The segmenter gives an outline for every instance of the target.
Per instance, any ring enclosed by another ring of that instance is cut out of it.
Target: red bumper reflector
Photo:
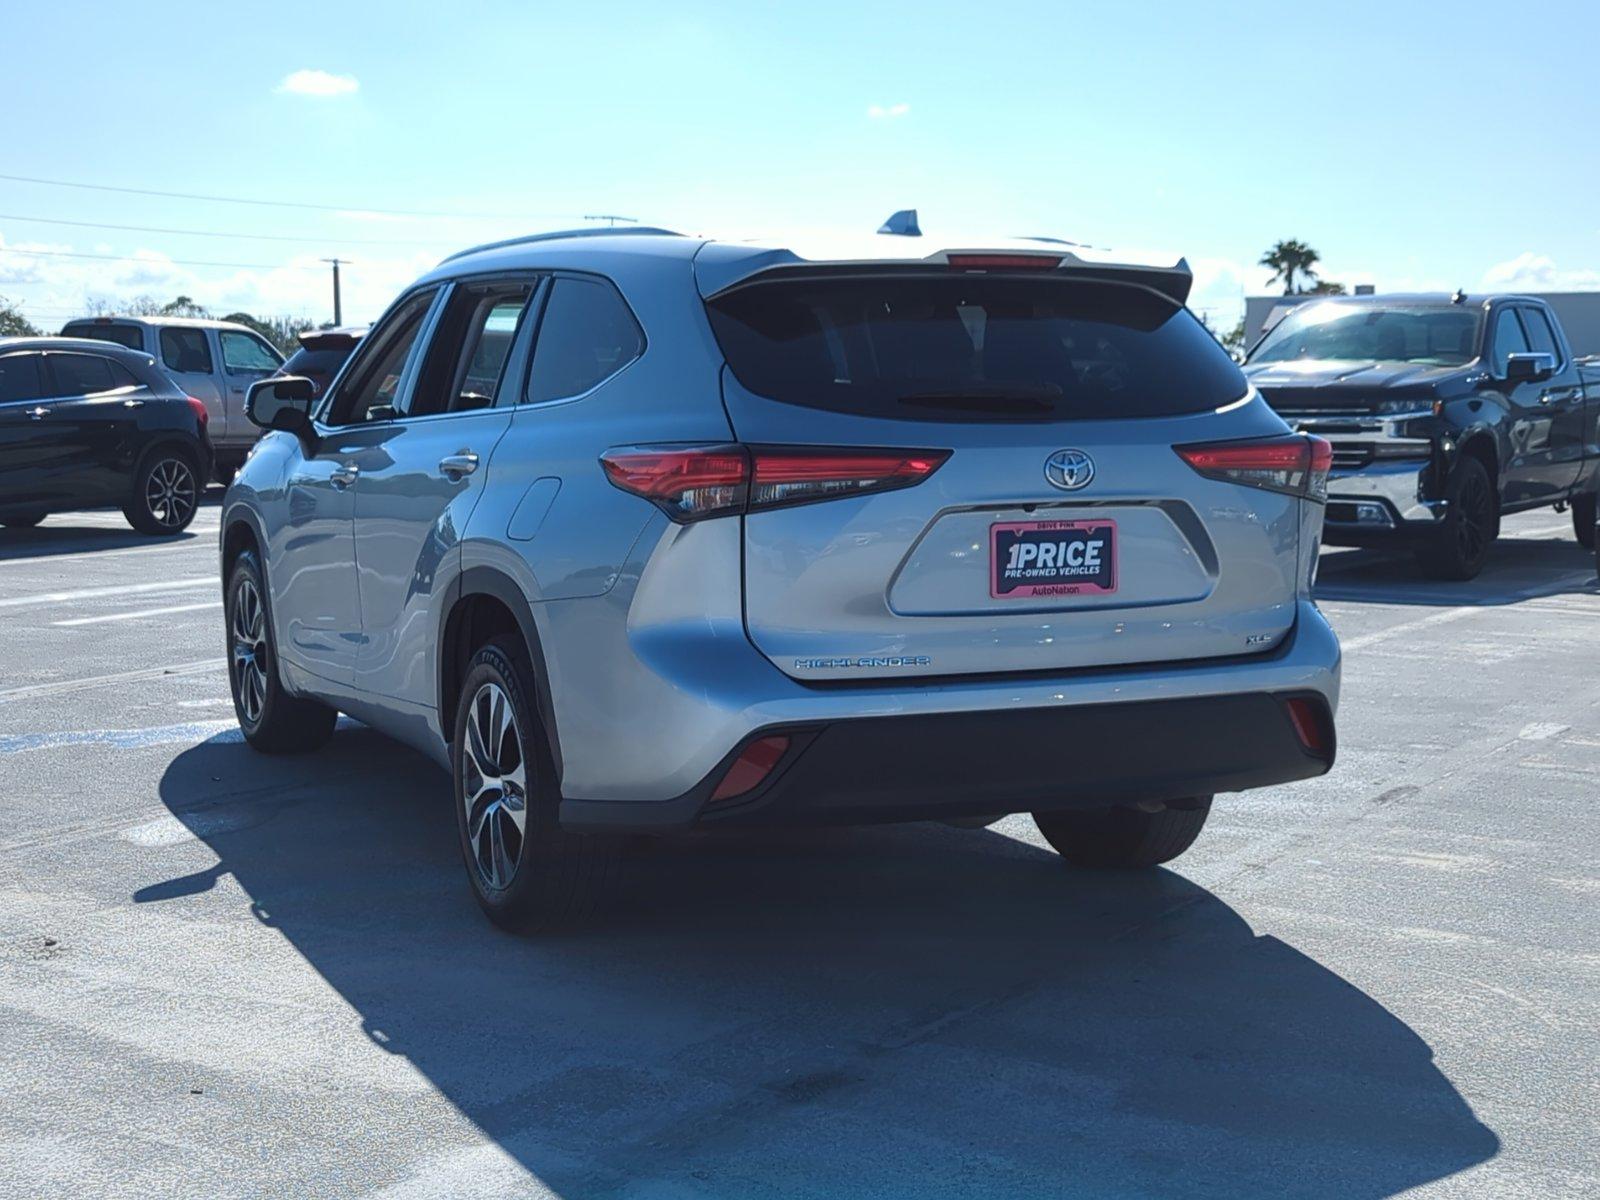
[[[1328,757],[1330,747],[1327,728],[1323,716],[1321,706],[1312,700],[1304,697],[1295,697],[1286,701],[1285,706],[1296,734],[1305,749],[1314,755],[1324,758]]]
[[[786,736],[779,735],[760,738],[748,745],[730,767],[710,797],[712,802],[730,799],[752,791],[763,782],[787,751],[791,740]]]

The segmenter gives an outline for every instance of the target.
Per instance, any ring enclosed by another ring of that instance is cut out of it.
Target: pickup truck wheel
[[[1134,869],[1153,867],[1178,857],[1194,843],[1208,818],[1212,797],[1204,796],[1185,802],[1186,807],[1167,807],[1153,813],[1133,806],[1034,812],[1032,817],[1043,836],[1068,864],[1081,867]]]
[[[1592,550],[1596,548],[1596,533],[1597,499],[1596,492],[1591,492],[1572,498],[1571,509],[1576,539],[1583,548]]]
[[[1424,573],[1436,579],[1463,581],[1473,579],[1482,569],[1498,532],[1499,503],[1486,469],[1476,458],[1463,458],[1451,473],[1446,487],[1447,515],[1438,529],[1428,531],[1426,538],[1416,548],[1416,558]]]

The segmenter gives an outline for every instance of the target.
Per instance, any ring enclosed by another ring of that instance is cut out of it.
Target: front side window
[[[48,365],[53,377],[52,394],[59,396],[93,395],[136,385],[137,381],[125,368],[102,357],[87,354],[59,353],[50,355]]]
[[[711,325],[729,366],[742,385],[756,394],[799,406],[894,419],[986,421],[1143,417],[1209,411],[1245,396],[1247,386],[1238,368],[1198,321],[1178,303],[1140,287],[1084,280],[923,272],[860,277],[758,280],[708,302]]]
[[[608,282],[562,277],[555,279],[541,320],[525,400],[536,403],[572,397],[589,391],[639,357],[644,349],[644,336],[623,298]]]
[[[533,287],[525,281],[458,286],[452,294],[434,333],[426,360],[411,397],[406,415],[420,416],[446,412],[462,412],[492,407],[496,402],[507,357]]]
[[[0,403],[11,401],[34,400],[45,396],[40,367],[41,355],[24,353],[0,357]]]
[[[180,373],[212,373],[213,361],[207,336],[203,329],[187,327],[168,327],[161,330],[159,339],[162,362],[169,370]]]
[[[1548,353],[1551,357],[1553,365],[1560,366],[1562,357],[1555,336],[1545,312],[1541,308],[1522,308],[1521,317],[1533,351]]]
[[[276,355],[256,336],[236,331],[222,330],[219,335],[224,366],[231,373],[271,373],[277,370],[281,364]]]
[[[344,381],[332,398],[326,419],[331,425],[346,425],[367,421],[390,420],[399,415],[398,403],[406,369],[426,316],[436,295],[435,288],[407,297],[362,343],[358,359],[344,376]]]
[[[1476,311],[1453,305],[1398,305],[1307,303],[1296,308],[1268,333],[1249,358],[1250,365],[1303,361],[1396,362],[1435,366],[1461,366],[1476,357],[1480,317]]]
[[[1493,335],[1494,368],[1497,375],[1504,376],[1507,371],[1509,354],[1529,352],[1530,346],[1514,308],[1502,308],[1496,317]]]

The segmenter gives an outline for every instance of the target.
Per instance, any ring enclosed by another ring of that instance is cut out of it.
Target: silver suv
[[[1046,839],[1075,866],[1148,867],[1177,857],[1199,834],[1214,794],[1321,775],[1333,764],[1340,647],[1311,598],[1329,460],[1328,443],[1288,431],[1188,310],[1186,264],[1137,263],[1043,239],[946,248],[888,233],[849,245],[748,244],[624,230],[530,237],[454,256],[401,295],[322,396],[292,377],[255,384],[249,410],[269,430],[225,498],[221,547],[232,686],[243,734],[262,751],[306,750],[327,740],[341,711],[421,750],[451,771],[463,854],[477,899],[495,922],[528,929],[585,915],[616,874],[623,837],[714,825],[944,820],[969,824],[1030,811]]]

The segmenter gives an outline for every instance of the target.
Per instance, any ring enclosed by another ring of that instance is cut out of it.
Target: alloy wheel
[[[268,651],[265,632],[265,612],[260,593],[253,579],[244,577],[235,590],[231,629],[231,665],[234,688],[242,714],[252,726],[259,722],[263,712],[267,688]]]
[[[1491,496],[1487,483],[1474,475],[1469,478],[1458,501],[1459,511],[1456,534],[1463,561],[1474,562],[1487,550],[1493,517]]]
[[[153,519],[163,528],[178,529],[185,525],[195,510],[198,491],[194,475],[188,464],[180,458],[168,458],[156,463],[148,477],[145,489],[145,504]]]
[[[461,751],[461,794],[472,861],[481,883],[487,890],[501,891],[510,885],[520,864],[525,844],[528,784],[525,750],[510,699],[501,684],[490,682],[482,684],[472,698],[466,722],[466,735]]]

